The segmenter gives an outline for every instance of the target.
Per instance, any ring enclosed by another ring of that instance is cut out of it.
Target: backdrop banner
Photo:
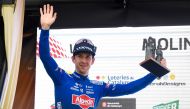
[[[120,106],[122,105],[121,109],[178,109],[180,106],[180,109],[188,109],[190,106],[190,80],[189,82],[190,75],[189,70],[190,72],[190,26],[174,26],[164,27],[160,27],[134,27],[136,28],[129,27],[107,28],[74,29],[66,29],[50,30],[50,45],[51,55],[56,61],[61,68],[65,69],[68,73],[72,73],[75,67],[71,60],[73,46],[76,41],[81,38],[87,38],[91,39],[97,48],[97,52],[95,57],[95,61],[94,65],[90,68],[89,78],[93,80],[104,81],[108,83],[115,84],[126,84],[132,81],[142,77],[149,73],[148,71],[139,65],[145,58],[145,48],[148,37],[153,37],[156,41],[156,45],[161,44],[162,46],[163,56],[167,61],[167,66],[171,71],[166,75],[161,78],[154,81],[146,88],[134,94],[129,95],[121,96],[114,98],[109,99],[109,97],[103,98],[99,105],[98,109],[120,109],[113,106]],[[36,109],[49,109],[54,108],[54,87],[53,83],[51,79],[46,72],[40,59],[39,58],[39,40],[40,30],[38,29],[37,37],[36,66],[35,108]],[[108,106],[103,108],[102,106]],[[118,102],[120,100],[123,102]]]

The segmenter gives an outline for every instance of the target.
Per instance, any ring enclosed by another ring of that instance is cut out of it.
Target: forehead
[[[81,56],[92,56],[92,54],[88,52],[78,52],[80,53],[76,53],[76,55]]]

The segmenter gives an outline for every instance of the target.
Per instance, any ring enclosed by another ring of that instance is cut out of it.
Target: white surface
[[[142,49],[143,39],[150,37],[156,38],[157,42],[161,38],[167,38],[171,43],[170,38],[173,42],[167,46],[169,46],[172,44],[172,47],[179,48],[179,38],[187,38],[190,42],[190,29],[189,25],[184,27],[159,27],[137,28],[123,28],[95,29],[80,29],[52,30],[50,32],[50,36],[53,36],[54,38],[62,43],[64,49],[66,49],[66,54],[70,56],[72,55],[70,52],[70,44],[74,44],[78,39],[83,38],[90,38],[97,47],[97,53],[95,63],[91,68],[89,77],[92,79],[96,79],[96,76],[100,76],[100,80],[111,83],[116,82],[123,82],[135,80],[149,73],[138,64],[143,61],[145,52]],[[182,48],[182,50],[171,50],[168,48],[167,50],[163,50],[164,56],[167,60],[168,68],[172,71],[160,80],[155,80],[153,84],[142,90],[132,95],[122,96],[123,97],[132,98],[136,98],[136,109],[152,109],[153,107],[162,103],[166,103],[174,101],[179,99],[179,105],[180,109],[189,109],[190,105],[190,80],[189,82],[190,74],[190,45],[187,44],[187,49]],[[37,56],[36,71],[36,76],[35,109],[49,109],[54,102],[54,89],[52,81],[49,77],[44,69],[40,59]],[[55,59],[59,66],[70,72],[74,72],[74,66],[70,59],[71,58],[65,58],[61,59]],[[123,79],[119,76],[133,77],[130,79]],[[159,85],[159,83],[170,83],[174,85]],[[173,83],[184,83],[177,86]],[[40,31],[38,31],[38,36],[39,38]],[[175,76],[174,80],[171,78]],[[115,79],[113,78],[115,75]]]

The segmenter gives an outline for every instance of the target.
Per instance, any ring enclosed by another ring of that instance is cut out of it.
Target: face
[[[80,53],[72,57],[72,60],[75,65],[75,68],[78,73],[85,76],[88,75],[89,70],[91,66],[92,65],[93,65],[95,59],[94,58],[91,54],[87,53]]]

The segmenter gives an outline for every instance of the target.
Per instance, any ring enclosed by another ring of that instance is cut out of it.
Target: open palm
[[[41,7],[40,9],[40,14],[41,16],[40,21],[42,29],[49,29],[50,27],[55,21],[57,14],[58,13],[54,13],[54,10],[52,5],[51,7],[49,4],[45,5],[44,4],[43,9]]]

